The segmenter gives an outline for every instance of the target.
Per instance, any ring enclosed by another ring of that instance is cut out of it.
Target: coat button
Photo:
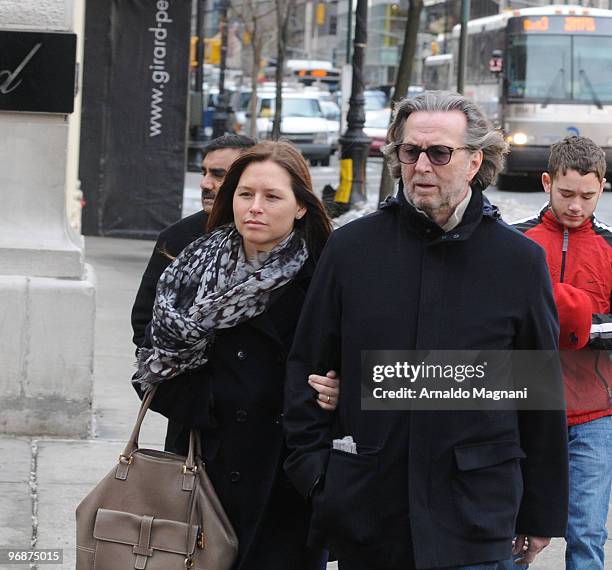
[[[284,413],[281,413],[277,416],[276,417],[274,423],[277,425],[283,424],[282,423],[284,415]]]
[[[452,238],[454,239],[458,239],[460,236],[460,234],[456,234],[458,233],[454,234],[453,234]]]
[[[240,476],[240,472],[236,471],[230,473],[230,481],[234,483],[236,483],[240,480],[241,474]]]
[[[236,357],[241,361],[246,359],[247,357],[247,353],[243,350],[238,350],[236,354]]]
[[[237,410],[236,413],[236,422],[241,423],[245,423],[247,420],[248,413],[244,410]]]

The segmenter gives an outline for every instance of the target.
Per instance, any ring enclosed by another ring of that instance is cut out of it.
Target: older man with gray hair
[[[339,570],[493,569],[511,558],[513,538],[520,563],[530,563],[553,536],[564,536],[567,520],[567,438],[563,409],[540,411],[455,409],[374,411],[362,408],[362,351],[417,350],[437,351],[488,350],[556,350],[558,322],[543,250],[503,222],[483,194],[503,165],[506,148],[502,135],[493,129],[479,108],[460,94],[427,92],[398,104],[389,132],[390,143],[385,150],[399,191],[376,212],[338,229],[330,238],[313,277],[288,361],[285,424],[290,454],[284,467],[295,485],[313,505],[311,543],[329,547],[339,558]],[[326,415],[310,403],[315,394],[307,382],[309,374],[321,374],[330,369],[341,371],[341,395],[336,416]],[[561,393],[562,383],[558,365],[543,370],[542,381]],[[349,447],[341,436],[352,436]]]

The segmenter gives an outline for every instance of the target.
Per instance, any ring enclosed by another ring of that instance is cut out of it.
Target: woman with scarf
[[[332,227],[320,201],[314,194],[307,164],[295,146],[285,142],[267,142],[258,144],[238,158],[227,173],[210,216],[207,234],[186,247],[160,278],[150,331],[151,347],[140,350],[139,369],[134,381],[144,388],[159,384],[152,408],[186,428],[175,450],[185,454],[190,427],[201,429],[207,472],[239,538],[239,557],[235,570],[318,570],[325,566],[320,553],[307,549],[306,542],[310,512],[308,506],[287,480],[282,468],[286,453],[283,432],[283,390],[286,359],[313,269]],[[332,374],[313,383],[313,404],[328,410],[334,409],[338,398],[337,381]]]

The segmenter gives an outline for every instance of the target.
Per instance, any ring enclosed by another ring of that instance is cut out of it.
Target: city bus
[[[505,169],[498,182],[500,188],[520,188],[521,180],[517,177],[538,176],[546,169],[550,145],[568,135],[581,135],[590,137],[605,150],[609,171],[612,170],[612,11],[562,5],[520,9],[470,21],[468,25],[468,53],[464,94],[483,108],[494,124],[502,129],[511,149]],[[457,61],[460,25],[453,29],[453,61]],[[456,68],[452,75],[456,78]]]

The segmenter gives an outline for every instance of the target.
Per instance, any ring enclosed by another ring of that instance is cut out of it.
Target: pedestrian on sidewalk
[[[595,218],[594,212],[605,185],[606,160],[604,152],[588,137],[571,136],[551,146],[547,172],[542,173],[542,183],[550,201],[537,216],[517,223],[516,227],[544,248],[560,320],[560,343],[568,416],[569,468],[569,512],[566,554],[566,570],[604,570],[604,547],[608,536],[606,526],[612,483],[612,270],[612,228]]]
[[[237,158],[228,171],[209,218],[208,233],[185,248],[162,275],[158,288],[150,331],[150,347],[139,351],[139,370],[134,381],[142,387],[160,384],[151,408],[187,428],[201,429],[207,472],[239,538],[239,557],[235,570],[320,570],[325,564],[323,551],[309,549],[306,544],[310,510],[283,473],[282,465],[286,455],[283,432],[283,391],[286,359],[313,268],[332,228],[329,219],[313,191],[307,164],[295,146],[285,142],[266,142],[255,146]],[[337,379],[324,377],[311,388],[311,405],[329,412],[334,409],[338,398]],[[186,452],[187,438],[176,442],[177,452]]]
[[[187,245],[205,234],[209,216],[217,193],[231,165],[238,156],[256,144],[256,140],[245,135],[227,134],[208,142],[203,151],[201,189],[202,210],[180,220],[160,233],[142,278],[132,309],[131,318],[133,333],[133,341],[137,348],[141,348],[145,342],[146,328],[151,322],[157,284],[162,273]],[[165,441],[165,450],[176,451],[176,440],[184,437],[185,428],[169,419]]]
[[[341,227],[329,238],[313,277],[288,361],[285,424],[290,454],[284,466],[294,484],[312,504],[311,544],[328,546],[338,557],[340,570],[413,570],[438,569],[491,570],[510,558],[514,534],[528,536],[528,549],[520,553],[520,562],[530,563],[554,536],[565,536],[567,517],[567,434],[564,411],[408,410],[367,411],[362,409],[362,351],[378,350],[531,350],[556,351],[559,329],[544,251],[504,223],[482,193],[501,169],[506,146],[501,133],[493,129],[481,110],[464,96],[441,92],[427,92],[398,103],[389,131],[386,154],[399,191],[376,212]],[[342,394],[336,414],[327,416],[312,406],[305,379],[313,372],[322,373],[329,368],[341,371]],[[559,366],[544,367],[541,381],[561,393],[562,381]],[[350,435],[357,447],[347,452],[332,439]]]

